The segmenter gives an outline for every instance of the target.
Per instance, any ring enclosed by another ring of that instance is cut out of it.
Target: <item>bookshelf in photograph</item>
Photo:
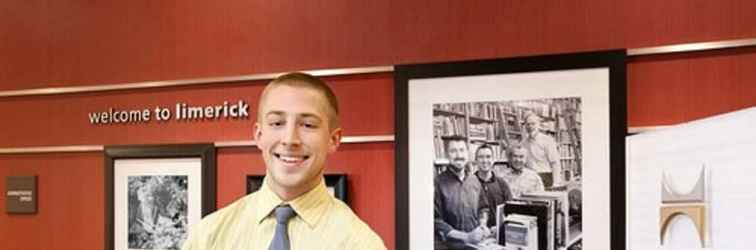
[[[523,131],[521,126],[522,122],[521,114],[520,109],[516,107],[510,102],[503,102],[498,105],[499,110],[498,117],[499,123],[497,127],[497,137],[502,139],[507,142],[520,142],[523,138]]]
[[[558,111],[556,115],[556,140],[558,144],[558,149],[560,153],[562,167],[566,181],[574,182],[576,178],[581,177],[581,142],[580,129],[581,125],[580,114],[580,100],[575,98],[564,98],[555,103]]]
[[[489,145],[493,149],[494,155],[494,159],[502,159],[502,146],[500,142],[501,138],[497,137],[497,124],[500,123],[497,115],[498,109],[496,103],[449,103],[445,104],[436,104],[433,106],[434,140],[434,164],[437,174],[443,172],[450,163],[446,153],[445,142],[452,139],[463,139],[468,143],[469,159],[474,161],[474,154],[477,148],[485,144]]]

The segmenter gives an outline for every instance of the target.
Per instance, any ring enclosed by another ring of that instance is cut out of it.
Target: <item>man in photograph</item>
[[[510,168],[503,177],[509,186],[514,198],[516,198],[525,193],[544,191],[544,185],[539,175],[532,170],[526,167],[527,157],[527,150],[519,144],[513,144],[507,149],[507,153],[510,164]]]
[[[436,177],[434,184],[434,224],[437,240],[442,242],[449,249],[468,249],[469,246],[476,245],[491,234],[490,230],[484,225],[480,225],[480,210],[479,201],[482,187],[480,181],[471,173],[468,159],[469,155],[467,142],[463,137],[449,139],[445,141],[447,155],[451,165],[443,172]]]
[[[490,228],[496,225],[495,217],[496,207],[511,199],[512,195],[509,187],[505,180],[495,174],[493,170],[493,165],[494,161],[493,150],[489,145],[482,145],[476,149],[475,157],[478,168],[478,170],[475,174],[482,186],[480,198],[479,200],[482,213],[486,213],[486,226]]]
[[[557,144],[554,138],[541,132],[541,117],[536,114],[528,111],[524,116],[526,135],[522,141],[522,145],[527,149],[529,162],[528,165],[540,175],[548,187],[560,187],[564,186],[562,175],[562,170],[559,153],[557,148]]]
[[[337,150],[342,136],[342,130],[339,125],[337,100],[329,87],[321,79],[302,73],[289,73],[276,78],[267,85],[260,96],[257,118],[254,131],[254,137],[266,166],[266,176],[260,189],[206,217],[192,229],[189,237],[183,246],[183,250],[221,250],[242,249],[269,250],[312,249],[386,249],[384,243],[372,229],[352,212],[346,204],[328,194],[323,176],[326,157]]]

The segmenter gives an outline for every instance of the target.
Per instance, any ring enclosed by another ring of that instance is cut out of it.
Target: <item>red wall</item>
[[[38,175],[38,213],[34,215],[9,215],[5,213],[5,191],[0,199],[0,247],[5,250],[46,249],[101,249],[104,244],[104,196],[103,157],[99,154],[37,154],[33,155],[0,155],[0,186],[5,190],[6,176],[15,175]]]
[[[274,72],[309,69],[371,66],[558,53],[616,48],[633,48],[681,43],[756,37],[756,1],[671,0],[667,1],[540,0],[524,1],[370,1],[336,0],[324,2],[298,1],[147,1],[70,1],[30,0],[4,3],[0,11],[0,90],[24,89],[57,86],[108,84]],[[48,96],[0,98],[0,147],[197,142],[251,139],[251,120],[214,122],[180,122],[98,126],[88,124],[87,113],[111,107],[122,109],[172,105],[184,100],[200,106],[244,98],[254,109],[262,81],[229,85],[188,87]],[[756,101],[756,49],[745,49],[632,58],[628,65],[628,120],[630,127],[673,124],[754,105]],[[103,156],[98,153],[0,155],[0,188],[8,175],[35,174],[39,176],[39,214],[32,216],[7,215],[0,207],[0,249],[101,249],[103,242]],[[393,143],[347,144],[329,160],[329,171],[349,173],[352,202],[356,211],[381,235],[391,250],[394,244]],[[391,74],[367,75],[329,78],[342,104],[346,135],[393,134],[393,82]],[[218,150],[218,205],[222,207],[243,194],[244,175],[263,172],[258,151],[251,147]]]
[[[718,51],[691,53],[676,55],[664,55],[640,57],[632,59],[628,65],[628,122],[630,126],[643,126],[670,125],[749,107],[756,105],[756,57],[756,47]]]
[[[367,0],[293,1],[263,1],[233,0],[220,2],[204,0],[65,1],[28,0],[6,2],[0,12],[0,89],[30,88],[74,84],[99,84],[275,72],[299,69],[350,67],[496,57],[619,48],[633,48],[668,44],[754,37],[756,33],[755,1],[746,0],[708,1],[704,0],[624,1],[585,0],[581,1],[551,0],[505,1],[394,0],[374,1]]]

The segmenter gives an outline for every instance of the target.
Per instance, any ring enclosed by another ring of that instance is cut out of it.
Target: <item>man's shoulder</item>
[[[385,245],[382,240],[374,230],[355,213],[350,207],[340,200],[334,198],[332,213],[334,213],[332,218],[345,224],[349,230],[346,231],[349,233],[347,245],[352,247],[348,249],[386,249]]]
[[[457,176],[449,170],[448,169],[443,171],[435,177],[434,184],[437,186],[442,186],[449,185],[449,183],[455,180],[456,180]]]
[[[239,225],[235,223],[243,223],[243,212],[248,209],[249,200],[254,198],[252,194],[244,197],[206,216],[200,222],[190,227],[189,236],[183,246],[182,250],[209,249],[214,248],[218,242],[227,237],[229,233],[235,231],[230,228]]]
[[[447,169],[438,174],[436,178],[447,179],[454,178],[457,176],[449,169]],[[449,167],[451,167],[450,165]]]
[[[536,135],[536,141],[540,143],[556,143],[556,141],[554,137],[546,134],[542,132],[541,132]]]
[[[348,205],[342,201],[336,198],[332,198],[332,204],[329,210],[331,214],[331,219],[336,220],[341,223],[345,223],[351,225],[362,226],[359,224],[364,223]]]
[[[254,199],[255,195],[254,193],[245,196],[222,208],[204,217],[192,230],[196,230],[206,232],[211,232],[216,231],[219,226],[226,224],[225,222],[230,221],[235,221],[237,217],[241,216],[243,211],[247,209],[250,203],[250,200]]]
[[[212,214],[217,214],[216,216],[222,217],[223,216],[227,216],[231,215],[236,214],[244,210],[254,202],[250,202],[258,197],[258,193],[255,192],[244,196],[240,198],[228,205],[220,209]]]
[[[528,168],[524,169],[523,170],[522,176],[529,179],[536,179],[540,180],[541,178],[539,174],[535,171],[531,169],[526,169]]]
[[[495,181],[496,182],[500,185],[507,186],[508,188],[507,178],[506,180],[505,176],[500,176],[496,174],[495,173],[493,177]]]

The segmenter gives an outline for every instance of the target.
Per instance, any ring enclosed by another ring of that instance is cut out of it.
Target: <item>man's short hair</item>
[[[514,153],[516,150],[519,151],[523,151],[527,152],[526,148],[522,145],[518,143],[512,143],[506,150],[506,154],[508,161],[511,161],[513,158]],[[526,152],[525,157],[527,157],[527,153]]]
[[[265,100],[267,91],[270,89],[281,86],[299,87],[311,89],[316,91],[323,95],[328,102],[329,106],[331,112],[329,116],[329,126],[331,130],[339,127],[339,120],[338,116],[339,112],[338,102],[336,97],[332,90],[325,82],[318,78],[309,74],[300,72],[290,72],[277,77],[267,84],[261,95],[258,106],[258,114],[257,118],[260,123],[262,116],[262,106]]]
[[[523,124],[527,123],[528,119],[531,117],[536,117],[538,122],[542,122],[542,118],[538,115],[532,111],[528,111],[523,114],[523,118],[522,122]]]
[[[486,149],[490,151],[493,155],[494,151],[493,148],[486,144],[483,144],[476,149],[475,154],[475,158],[477,161],[478,154],[481,150]]]
[[[444,139],[444,148],[448,150],[449,146],[451,143],[452,142],[463,142],[466,148],[468,148],[467,142],[465,137],[457,136],[452,136]]]

